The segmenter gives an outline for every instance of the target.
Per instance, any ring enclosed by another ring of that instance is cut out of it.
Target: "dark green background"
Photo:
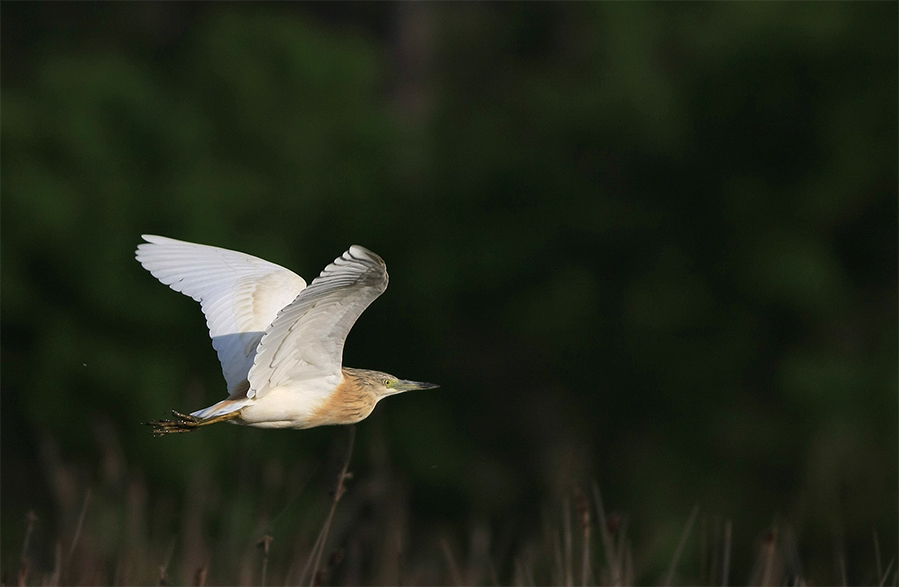
[[[772,526],[793,534],[803,574],[818,584],[839,581],[838,559],[845,558],[849,583],[876,582],[872,534],[878,534],[884,566],[897,549],[897,9],[896,3],[587,4],[69,4],[2,3],[2,553],[4,581],[18,568],[26,511],[38,513],[33,556],[39,569],[53,568],[53,541],[70,539],[86,488],[92,488],[85,547],[115,568],[115,552],[145,548],[154,570],[175,535],[174,575],[190,582],[186,512],[197,512],[214,583],[234,581],[229,557],[268,531],[277,557],[299,531],[315,538],[345,438],[344,430],[270,431],[225,426],[173,438],[153,439],[138,422],[209,405],[226,392],[198,305],[160,285],[132,259],[143,232],[237,249],[285,265],[309,280],[352,243],[363,244],[387,260],[392,284],[362,317],[347,341],[346,364],[442,384],[440,390],[390,398],[358,427],[353,481],[334,541],[376,550],[379,541],[357,538],[398,532],[409,567],[442,566],[440,539],[465,556],[473,527],[489,531],[489,551],[503,582],[512,581],[512,558],[559,519],[572,484],[600,483],[607,507],[628,517],[638,581],[658,582],[694,503],[706,524],[734,521],[733,582],[748,582],[760,540]],[[693,541],[684,553],[683,576],[696,578],[698,550]],[[253,522],[279,512],[299,520],[262,529]],[[357,581],[377,582],[379,566],[372,561]],[[130,516],[146,520],[143,530],[122,530]]]

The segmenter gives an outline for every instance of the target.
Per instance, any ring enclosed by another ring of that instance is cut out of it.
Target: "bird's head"
[[[378,399],[407,391],[437,388],[439,385],[430,383],[413,381],[401,379],[389,374],[377,371],[344,368],[344,370],[356,379],[357,383],[370,389],[376,395]]]

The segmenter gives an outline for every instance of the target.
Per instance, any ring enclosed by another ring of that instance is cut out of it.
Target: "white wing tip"
[[[140,260],[143,251],[153,245],[177,243],[183,242],[178,240],[151,234],[142,234],[141,237],[145,242],[139,243],[135,251],[136,258]]]
[[[383,263],[382,258],[365,247],[358,245],[351,245],[347,252],[352,257],[358,259],[364,259]]]

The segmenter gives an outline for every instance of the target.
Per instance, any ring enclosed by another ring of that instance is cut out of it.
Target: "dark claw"
[[[189,432],[195,430],[200,424],[200,420],[196,417],[180,413],[172,409],[172,413],[176,419],[172,420],[160,420],[143,423],[153,427],[153,436],[158,437],[168,434]]]

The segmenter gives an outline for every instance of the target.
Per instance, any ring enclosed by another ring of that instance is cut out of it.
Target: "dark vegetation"
[[[291,584],[459,584],[464,583],[897,584],[897,449],[897,4],[887,3],[218,4],[2,2],[1,204],[2,336],[0,578],[4,584]],[[389,398],[358,426],[346,476],[347,428],[271,431],[224,426],[156,440],[138,423],[207,405],[225,393],[198,305],[158,284],[132,258],[144,231],[237,249],[280,263],[310,279],[352,242],[367,246],[387,260],[392,286],[364,315],[348,339],[345,363],[442,384],[439,390]]]

